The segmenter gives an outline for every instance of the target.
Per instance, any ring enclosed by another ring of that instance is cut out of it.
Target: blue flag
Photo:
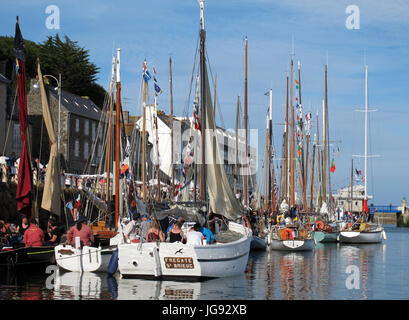
[[[155,91],[157,94],[161,94],[162,93],[162,89],[155,83],[154,82],[154,87]]]
[[[148,70],[145,70],[143,75],[145,82],[147,82],[152,78],[151,75],[150,75]]]

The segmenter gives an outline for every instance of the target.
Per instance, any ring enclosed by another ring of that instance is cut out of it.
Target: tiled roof
[[[61,90],[61,104],[68,112],[88,118],[96,120],[100,120],[102,113],[101,109],[90,99],[83,98],[77,95]],[[49,91],[51,96],[58,101],[58,90],[50,89]]]

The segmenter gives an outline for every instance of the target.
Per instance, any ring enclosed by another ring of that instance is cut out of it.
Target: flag
[[[156,80],[155,79],[154,87],[156,94],[161,94],[162,93],[162,89],[156,84]]]
[[[25,65],[26,54],[23,37],[22,36],[17,17],[15,29],[14,48],[14,52],[16,60],[16,65],[18,89],[18,96],[19,116],[21,143],[21,150],[19,167],[18,182],[16,193],[17,207],[17,212],[24,214],[27,218],[31,218],[31,209],[32,205],[31,200],[32,180],[31,165],[28,152],[28,139],[27,135],[28,131],[27,108],[26,76]]]
[[[295,83],[298,85],[299,85],[299,81],[295,79]]]
[[[143,65],[143,77],[145,81],[146,82],[147,82],[152,78],[147,68],[147,64],[146,60],[144,60]]]
[[[78,192],[78,193],[75,200],[78,207],[80,207],[81,201],[80,202],[81,196],[80,192]]]
[[[195,101],[194,103],[193,112],[194,120],[195,130],[200,130],[200,126],[198,116],[198,105]]]
[[[334,173],[336,169],[334,159],[332,159],[331,169],[330,169],[332,173]]]
[[[312,115],[311,111],[310,113],[307,113],[305,117],[306,118],[306,122],[307,121],[311,120],[312,116]]]

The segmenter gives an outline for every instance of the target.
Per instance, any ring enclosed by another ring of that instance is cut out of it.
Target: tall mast
[[[295,136],[294,129],[295,129],[294,122],[294,116],[293,95],[293,61],[291,58],[291,79],[290,96],[291,118],[291,139],[290,166],[290,184],[291,182],[290,190],[291,194],[290,199],[290,207],[292,207],[295,203],[295,178],[294,157],[294,140]]]
[[[117,77],[116,82],[116,130],[115,163],[115,220],[115,229],[119,228],[118,227],[119,207],[120,194],[119,187],[120,158],[120,126],[121,104],[120,95],[121,91],[120,72],[120,47],[117,50],[117,68],[116,73]]]
[[[112,119],[113,115],[114,95],[115,72],[115,58],[113,55],[112,59],[111,76],[111,81],[110,90],[111,88],[110,97],[110,109],[108,115],[109,119],[108,132],[108,138],[106,158],[106,175],[107,173],[106,182],[106,199],[107,201],[111,199],[110,194],[110,187],[111,181],[110,177],[111,169],[111,156],[112,152],[111,148],[112,136]]]
[[[142,139],[142,189],[143,202],[145,203],[146,201],[146,82],[144,78],[143,80],[143,118]]]
[[[170,77],[169,75],[170,91],[170,103],[171,123],[171,166],[172,170],[171,174],[172,176],[171,189],[172,199],[174,196],[175,191],[174,188],[174,145],[173,124],[174,119],[173,108],[173,98],[172,77],[172,60],[170,56],[169,58],[169,71]]]
[[[271,202],[270,207],[271,205],[274,211],[276,208],[276,197],[274,185],[275,179],[274,166],[273,155],[274,157],[274,152],[272,144],[272,89],[270,89],[269,94],[269,129],[270,127],[269,134],[269,156],[268,160],[269,168],[269,186],[270,200]]]
[[[312,212],[313,212],[313,196],[314,178],[314,171],[315,161],[316,143],[316,136],[314,135],[313,153],[312,158],[311,178],[310,193],[310,204],[309,211]]]
[[[234,193],[236,196],[237,192],[237,186],[239,182],[238,175],[238,150],[239,146],[238,139],[239,139],[238,134],[239,127],[240,111],[240,96],[238,96],[237,99],[236,121],[235,143],[235,156],[234,175],[235,179],[234,180]]]
[[[327,65],[325,65],[325,93],[323,107],[323,142],[324,146],[323,161],[323,199],[325,203],[327,200],[326,196],[327,172],[327,164],[328,150],[327,145],[328,145],[327,124]]]
[[[350,198],[349,202],[350,204],[349,208],[350,206],[350,211],[352,212],[353,194],[353,159],[351,159],[351,179],[350,194]]]
[[[303,134],[303,120],[302,107],[301,86],[301,65],[299,60],[298,62],[298,84],[299,94],[298,92],[299,98],[299,115],[300,119],[299,120],[300,124],[301,138],[300,145],[301,143],[301,154],[300,159],[301,175],[302,187],[303,205],[305,212],[307,208],[306,199],[306,184],[307,184],[305,172],[306,171],[304,161]],[[308,162],[308,157],[307,160]]]
[[[244,91],[245,97],[244,96],[245,101],[244,116],[245,138],[245,156],[246,162],[248,162],[248,111],[248,106],[247,85],[247,59],[248,45],[247,36],[245,39],[245,85],[244,83],[245,89],[245,93]],[[248,207],[248,169],[249,163],[248,163],[247,164],[244,177],[244,205]]]
[[[214,91],[214,102],[213,115],[214,119],[216,120],[216,97],[217,81],[217,73],[215,76]],[[215,123],[217,122],[215,120]]]
[[[270,181],[269,176],[269,131],[270,133],[269,124],[269,118],[267,115],[266,120],[266,158],[265,162],[266,174],[265,196],[265,204],[266,210],[269,210],[269,185]]]
[[[202,141],[202,147],[201,180],[201,203],[202,207],[207,203],[206,180],[205,150],[205,143],[206,121],[206,85],[205,72],[206,68],[205,63],[205,36],[204,13],[204,0],[199,0],[200,10],[200,24],[201,28],[200,33],[200,55],[201,95],[201,119]]]
[[[318,179],[319,183],[318,204],[316,204],[320,209],[322,202],[322,183],[321,178],[322,174],[321,167],[321,157],[320,144],[319,125],[319,119],[318,110],[316,114],[317,135],[317,145],[316,143],[317,149],[317,165]]]
[[[289,76],[287,73],[286,82],[286,112],[285,133],[285,166],[284,173],[285,171],[285,176],[284,183],[285,181],[284,195],[284,199],[285,197],[287,203],[289,203],[289,172],[289,118]]]
[[[368,115],[367,117],[368,109],[368,67],[366,64],[365,69],[365,146],[364,167],[364,179],[365,177],[364,186],[364,201],[366,202],[368,198],[367,195],[367,129]]]

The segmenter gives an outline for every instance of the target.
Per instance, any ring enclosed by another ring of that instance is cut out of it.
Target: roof
[[[2,83],[9,84],[11,81],[7,79],[4,75],[0,73],[0,82]]]
[[[96,120],[100,120],[102,113],[101,109],[91,100],[86,98],[83,98],[77,95],[61,90],[61,104],[68,112],[88,118]],[[58,101],[58,91],[51,89],[49,91],[51,96]]]

